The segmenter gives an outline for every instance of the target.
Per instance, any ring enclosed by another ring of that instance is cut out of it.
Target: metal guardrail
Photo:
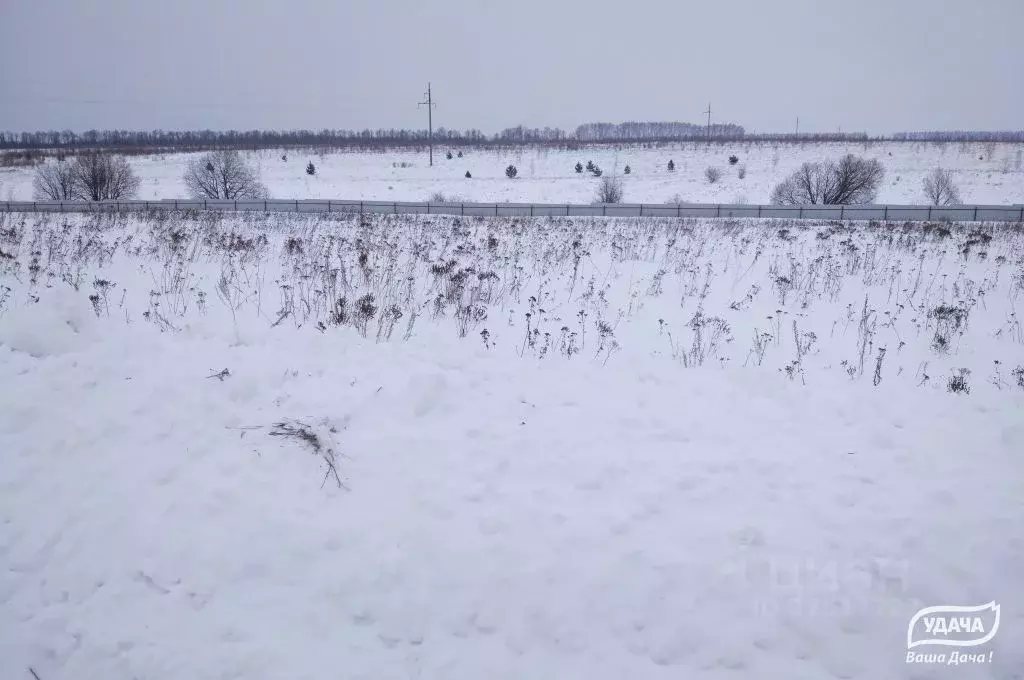
[[[153,201],[106,201],[96,202],[16,201],[0,202],[0,210],[8,212],[128,212],[162,210],[287,212],[304,213],[438,214],[472,216],[522,217],[529,216],[576,217],[601,216],[605,217],[718,218],[774,218],[828,220],[934,221],[983,221],[1024,222],[1024,205],[964,205],[947,207],[896,205],[809,205],[797,206],[718,204],[541,204],[519,203],[450,203],[323,200],[205,200],[166,199]]]

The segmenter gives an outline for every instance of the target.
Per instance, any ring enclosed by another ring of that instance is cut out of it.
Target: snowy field
[[[298,198],[424,201],[439,192],[454,200],[498,202],[587,203],[594,201],[597,181],[588,173],[577,174],[573,166],[593,160],[606,174],[624,177],[624,202],[645,203],[691,202],[768,204],[771,189],[804,162],[829,160],[850,153],[880,160],[887,171],[877,203],[923,204],[922,179],[938,166],[953,171],[965,204],[1024,204],[1024,143],[875,143],[739,144],[734,145],[676,144],[655,148],[605,146],[572,151],[526,148],[510,151],[463,149],[464,157],[447,160],[443,144],[435,148],[435,167],[428,167],[426,150],[379,153],[270,151],[247,153],[274,198]],[[190,156],[186,154],[132,157],[131,161],[142,181],[139,199],[185,198],[188,194],[181,178]],[[32,200],[32,168],[0,168],[0,196],[4,200]],[[722,170],[722,179],[711,185],[704,176],[708,166]],[[517,166],[518,178],[510,181],[504,174],[509,163]],[[304,170],[311,160],[318,174],[309,177]],[[736,155],[739,161],[731,167],[728,156]],[[667,171],[668,160],[674,160],[675,171]],[[628,176],[623,175],[626,164],[632,169]],[[740,168],[745,168],[745,178],[739,178]]]
[[[308,215],[0,215],[0,678],[65,679],[386,679],[857,678],[1022,678],[1024,671],[1024,333],[1017,310],[1024,302],[1024,233],[1018,228],[978,224],[908,225],[611,219],[510,220]],[[500,198],[581,200],[589,189],[564,169],[577,155],[527,152],[515,184],[495,178],[506,160],[481,153],[434,169],[392,170],[390,156],[326,155],[320,178],[304,178],[305,157],[261,160],[275,193],[379,197],[391,181],[397,198],[419,198],[437,188],[479,186]],[[906,663],[907,623],[921,606],[991,602],[1003,609],[989,664],[942,668]],[[970,200],[1002,202],[1021,172],[947,148],[923,159],[894,152],[884,199],[905,202],[925,171],[944,159],[959,168]],[[741,186],[701,187],[702,152],[678,154],[675,180],[660,171],[661,150],[626,157],[646,198],[732,199]],[[792,153],[739,149],[748,168],[747,198],[763,201],[770,181],[821,150]],[[176,194],[181,158],[139,160],[148,196]],[[470,164],[481,180],[464,184],[454,176]],[[612,151],[594,160],[612,169]]]

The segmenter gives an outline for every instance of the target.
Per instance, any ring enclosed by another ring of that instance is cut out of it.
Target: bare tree
[[[924,194],[931,205],[944,206],[959,205],[961,201],[959,189],[956,185],[951,172],[937,167],[931,174],[924,178],[923,183]]]
[[[38,167],[33,180],[33,197],[37,200],[65,201],[75,199],[75,176],[73,172],[72,164],[62,160],[52,161]]]
[[[818,204],[826,205],[865,204],[874,201],[885,171],[877,159],[864,159],[850,154],[838,161],[828,161],[824,163],[805,163],[788,178],[774,188],[771,195],[771,203],[785,205]]]
[[[73,182],[73,194],[76,199],[90,201],[127,199],[134,197],[138,189],[140,182],[125,157],[93,152],[76,157],[71,166]]]
[[[721,170],[715,167],[708,167],[705,171],[705,177],[709,183],[714,184],[720,179],[722,175]]]
[[[613,177],[603,177],[599,183],[597,188],[596,197],[598,203],[620,203],[623,198],[623,189],[621,181]]]
[[[188,164],[184,176],[184,181],[191,197],[203,199],[264,199],[268,197],[267,188],[260,182],[257,171],[249,165],[237,151],[225,150],[212,152],[191,160]]]

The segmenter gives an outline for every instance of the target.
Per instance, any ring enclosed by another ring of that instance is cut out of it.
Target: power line
[[[433,163],[432,158],[433,136],[432,135],[432,111],[436,104],[432,100],[431,84],[428,81],[428,89],[424,96],[426,97],[426,101],[419,103],[417,107],[426,106],[428,111],[428,138],[429,160],[429,164],[432,168]]]

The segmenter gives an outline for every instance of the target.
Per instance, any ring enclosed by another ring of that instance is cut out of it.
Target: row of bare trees
[[[33,193],[36,199],[60,201],[68,200],[93,201],[129,199],[136,195],[140,182],[125,158],[101,153],[92,153],[79,156],[70,161],[62,160],[51,161],[39,167],[33,180]]]
[[[845,205],[868,204],[875,201],[885,173],[881,163],[876,159],[866,159],[850,154],[840,159],[816,163],[808,162],[774,188],[771,194],[771,203],[783,205]],[[947,206],[960,204],[960,192],[950,171],[937,168],[924,179],[922,185],[923,192],[930,205]]]
[[[76,157],[72,160],[56,160],[40,165],[33,180],[33,194],[36,200],[81,201],[126,200],[136,196],[140,182],[125,157],[101,153],[88,153]],[[190,195],[198,199],[265,199],[269,195],[267,189],[259,180],[258,172],[236,151],[215,151],[193,159],[188,164],[183,178]]]

